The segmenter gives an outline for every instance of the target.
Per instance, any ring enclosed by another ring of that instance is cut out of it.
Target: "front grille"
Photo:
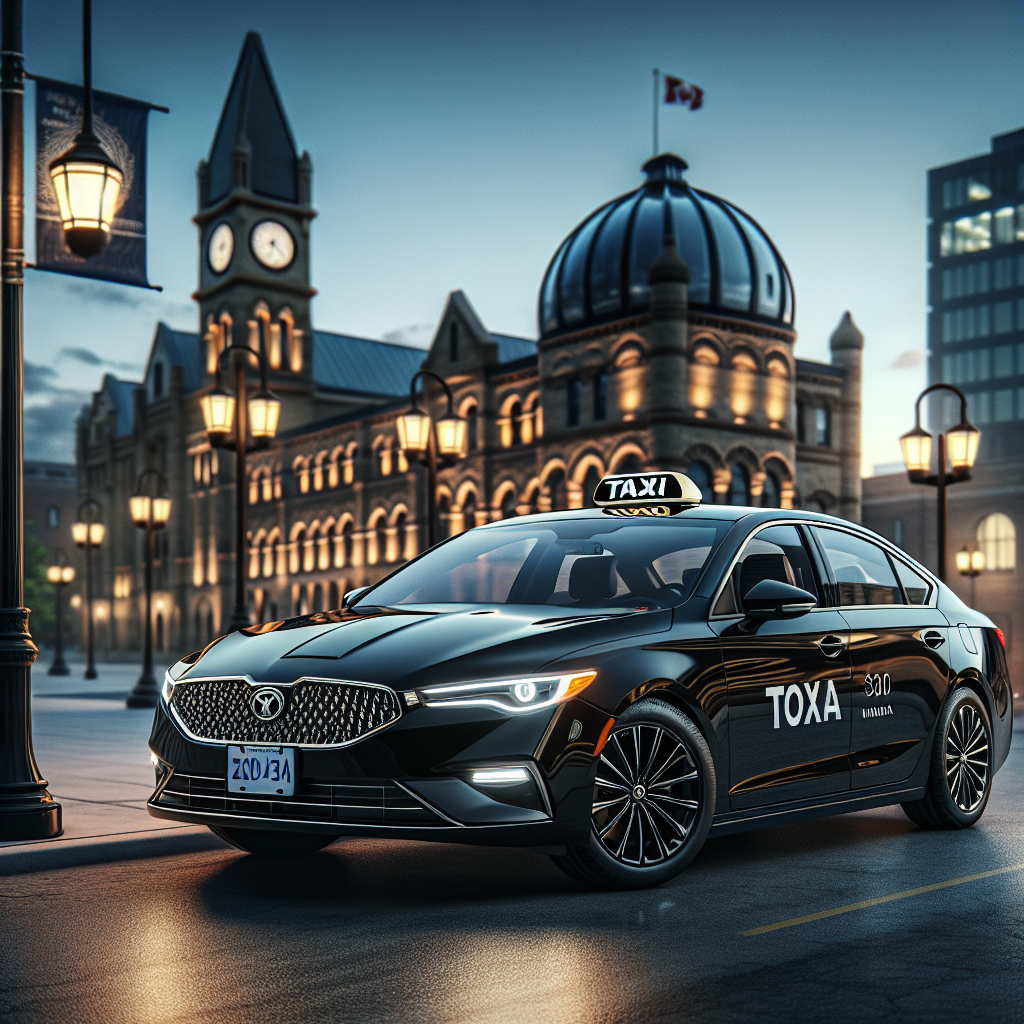
[[[320,680],[301,680],[290,686],[276,686],[285,698],[285,710],[271,722],[258,718],[250,705],[257,688],[241,679],[218,679],[179,683],[172,693],[171,708],[192,735],[201,739],[249,744],[341,746],[351,743],[396,721],[402,715],[397,695],[389,689],[355,683]]]
[[[237,815],[241,817],[279,818],[315,822],[336,822],[340,824],[372,824],[420,826],[442,826],[450,824],[390,780],[359,779],[340,784],[315,783],[300,780],[295,797],[242,796],[227,793],[225,778],[193,775],[175,771],[155,801],[158,806]]]

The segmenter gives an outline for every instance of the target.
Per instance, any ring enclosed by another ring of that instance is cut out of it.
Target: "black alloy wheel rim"
[[[647,867],[665,863],[685,843],[701,807],[702,782],[695,758],[684,742],[662,726],[641,724],[626,726],[612,732],[600,756],[592,812],[592,824],[595,834],[606,851],[619,862],[634,867]]]
[[[945,767],[947,783],[951,797],[958,808],[965,813],[973,812],[981,803],[987,791],[989,780],[989,741],[988,730],[983,717],[972,704],[966,703],[953,715],[948,727],[945,745]]]

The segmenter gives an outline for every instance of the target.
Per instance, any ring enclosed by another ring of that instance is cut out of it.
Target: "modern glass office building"
[[[993,137],[991,152],[930,170],[928,179],[929,337],[928,383],[941,381],[959,386],[968,396],[971,420],[984,431],[979,461],[1019,456],[1024,449],[1024,128]],[[950,422],[957,415],[954,406],[936,407],[931,412]]]

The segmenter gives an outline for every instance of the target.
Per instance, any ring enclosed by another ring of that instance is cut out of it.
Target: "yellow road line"
[[[929,892],[1024,869],[1023,863],[961,877],[862,901],[790,919],[741,932],[742,936],[753,936],[812,922],[826,918]]]

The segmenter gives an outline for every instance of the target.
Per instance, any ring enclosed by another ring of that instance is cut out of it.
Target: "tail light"
[[[1001,628],[995,628],[994,631],[1002,646],[1005,650],[1006,644],[1004,633]]]

